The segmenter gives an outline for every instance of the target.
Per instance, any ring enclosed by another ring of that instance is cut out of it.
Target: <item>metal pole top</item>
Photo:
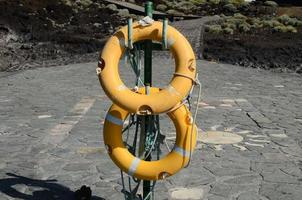
[[[145,14],[150,17],[152,18],[153,16],[152,12],[153,14],[153,2],[149,1],[147,1],[145,5]]]

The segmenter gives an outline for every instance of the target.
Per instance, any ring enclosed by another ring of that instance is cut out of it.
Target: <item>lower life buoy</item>
[[[183,168],[188,163],[190,154],[194,150],[196,143],[196,138],[197,128],[195,124],[193,127],[192,121],[192,117],[190,112],[185,105],[183,105],[171,112],[168,115],[175,125],[176,131],[176,140],[175,145],[172,151],[160,160],[154,161],[144,161],[132,155],[125,146],[122,137],[122,132],[124,121],[128,117],[129,112],[118,106],[113,103],[106,116],[103,133],[104,133],[104,142],[111,158],[118,167],[130,175],[143,180],[156,180],[163,179],[174,174]]]

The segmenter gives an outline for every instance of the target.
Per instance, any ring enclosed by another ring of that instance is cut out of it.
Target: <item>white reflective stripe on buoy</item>
[[[124,121],[118,118],[117,118],[114,116],[110,114],[107,114],[106,116],[106,120],[107,120],[112,123],[117,125],[122,126],[124,123]]]
[[[167,41],[167,45],[169,49],[175,42],[174,38],[169,38]]]
[[[187,151],[180,147],[176,146],[173,148],[173,151],[179,154],[184,157],[189,157],[190,156],[190,152]]]
[[[137,158],[133,158],[135,159],[133,160],[128,171],[128,174],[131,176],[133,176],[141,160]]]

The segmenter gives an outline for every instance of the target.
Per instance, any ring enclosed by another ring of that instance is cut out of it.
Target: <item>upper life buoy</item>
[[[196,138],[197,128],[195,124],[193,127],[192,121],[192,117],[190,112],[185,105],[181,105],[180,107],[169,113],[167,113],[174,124],[176,129],[176,141],[173,150],[163,158],[157,161],[144,161],[132,155],[125,146],[122,137],[123,124],[129,113],[129,112],[118,106],[113,103],[106,116],[103,133],[105,145],[111,158],[118,167],[130,175],[143,180],[157,180],[165,178],[174,174],[187,165],[190,155],[194,149],[196,144]],[[156,88],[152,88],[151,94],[160,91]]]
[[[174,76],[168,86],[157,93],[150,95],[140,94],[136,93],[125,86],[119,75],[118,68],[119,62],[126,49],[126,45],[125,41],[128,41],[127,30],[127,25],[114,34],[107,42],[102,52],[97,70],[100,82],[107,96],[116,104],[132,113],[135,113],[140,115],[153,114],[158,114],[169,111],[172,108],[186,97],[190,91],[195,80],[196,72],[196,62],[194,53],[191,46],[184,36],[171,26],[168,26],[167,30],[168,46],[175,59],[175,71]],[[133,42],[144,40],[162,41],[162,22],[155,22],[151,25],[147,26],[142,26],[137,22],[133,24]]]

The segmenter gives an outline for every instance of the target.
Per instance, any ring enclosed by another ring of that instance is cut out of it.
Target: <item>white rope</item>
[[[140,72],[138,75],[136,72],[135,72],[133,67],[131,67],[132,69],[135,73],[136,78],[136,82],[138,82],[138,85],[136,86],[139,86],[139,82],[143,87],[144,85],[144,83],[140,77]],[[125,55],[125,62],[127,67],[128,67],[132,64],[130,64],[130,59],[132,59],[128,57],[130,57],[130,53],[127,52]],[[140,61],[138,64],[138,68],[139,72],[141,71],[141,59],[139,59]]]
[[[137,22],[142,26],[149,26],[153,24],[154,22],[154,21],[151,17],[147,16],[142,19],[138,21],[140,22]]]
[[[154,191],[155,186],[156,182],[157,181],[153,181],[152,188],[150,192],[148,194],[143,200],[147,200]]]
[[[171,152],[171,148],[170,148],[166,139],[164,139],[165,145],[168,151]]]
[[[136,77],[138,81],[139,82],[140,82],[143,87],[145,86],[143,81],[141,79],[140,75],[142,63],[140,62],[142,62],[140,50],[138,50],[138,54],[139,56],[138,60],[139,62],[137,64],[138,68],[138,72],[139,72],[136,76]]]
[[[131,114],[129,114],[128,119],[128,128],[127,132],[126,143],[128,143],[128,141],[130,133],[130,123],[132,123],[131,120]]]
[[[196,78],[194,79],[187,75],[179,73],[174,73],[174,76],[181,76],[189,79],[192,80],[193,84],[193,85],[190,90],[189,94],[185,99],[184,98],[180,104],[178,104],[170,109],[171,110],[169,110],[164,113],[169,113],[174,111],[176,110],[185,104],[187,100],[187,98],[191,96],[193,92],[194,88],[194,85],[201,85],[200,81],[198,79],[198,73],[196,74]]]
[[[187,168],[189,166],[192,158],[192,154],[193,138],[193,133],[195,126],[196,118],[198,113],[200,98],[201,98],[202,86],[202,85],[198,78],[198,72],[196,75],[195,83],[199,88],[197,102],[195,112],[194,111],[192,126],[190,136],[190,149],[189,160],[186,166],[184,167]],[[198,138],[198,129],[197,131],[196,138]]]
[[[149,157],[153,150],[155,143],[156,143],[159,131],[158,129],[156,132],[156,134],[153,141],[151,148],[150,147],[149,151],[146,156],[142,157],[145,159]],[[154,131],[152,130],[151,130],[152,132]],[[154,125],[154,120],[153,123]],[[153,125],[152,128],[153,130]]]

